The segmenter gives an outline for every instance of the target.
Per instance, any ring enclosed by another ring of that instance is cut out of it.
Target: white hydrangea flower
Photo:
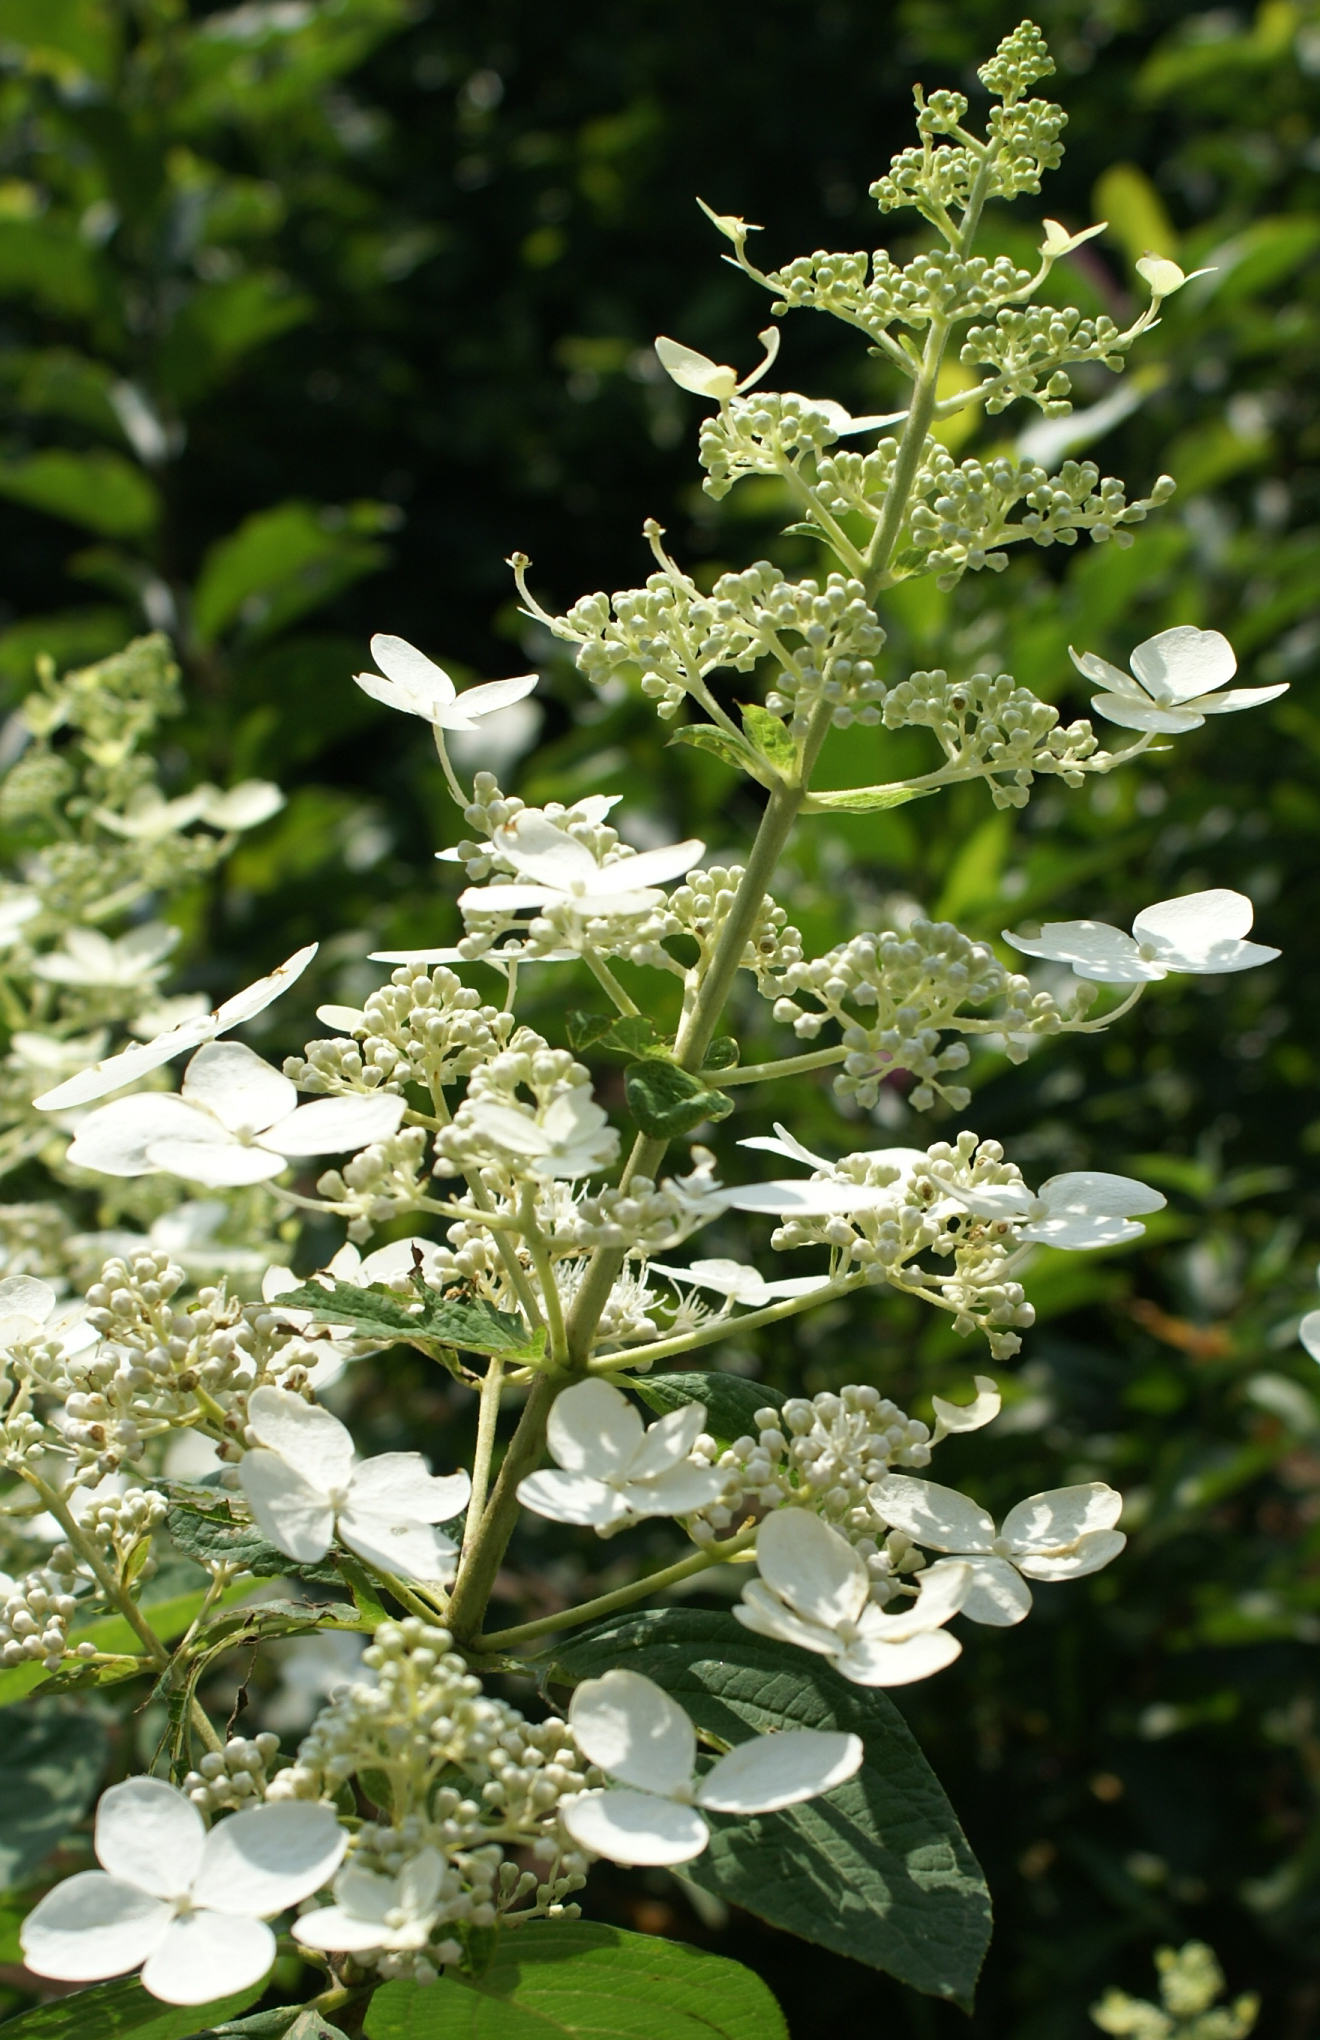
[[[648,1262],[649,1270],[675,1283],[685,1283],[712,1290],[733,1302],[752,1308],[762,1308],[774,1302],[806,1295],[829,1285],[831,1278],[827,1275],[783,1279],[767,1282],[756,1268],[733,1260],[720,1258],[694,1261],[687,1267],[672,1266],[655,1261]]]
[[[211,1042],[190,1063],[179,1095],[150,1093],[117,1100],[90,1113],[79,1124],[67,1157],[74,1165],[110,1175],[130,1177],[161,1171],[214,1188],[250,1184],[279,1175],[290,1158],[354,1151],[397,1132],[406,1105],[395,1093],[345,1094],[298,1106],[296,1086],[240,1042]]]
[[[11,890],[0,896],[0,951],[10,948],[19,938],[25,925],[42,910],[42,902],[37,894],[20,890]]]
[[[559,1095],[538,1112],[480,1097],[465,1106],[462,1123],[476,1127],[495,1147],[518,1159],[533,1176],[571,1180],[610,1166],[618,1154],[619,1134],[608,1122],[607,1114],[594,1100],[587,1085],[579,1085]]]
[[[534,810],[523,810],[495,833],[494,844],[523,881],[470,887],[459,896],[459,908],[518,912],[530,908],[563,907],[582,917],[648,914],[664,897],[655,887],[687,873],[704,853],[705,843],[695,839],[602,863],[584,844]]]
[[[1105,690],[1091,700],[1094,712],[1122,727],[1157,733],[1183,733],[1202,726],[1206,715],[1236,712],[1275,698],[1287,690],[1288,682],[1265,687],[1224,690],[1236,671],[1236,657],[1228,640],[1218,631],[1202,631],[1192,626],[1177,626],[1141,643],[1131,655],[1131,673],[1124,672],[1096,654],[1069,652],[1079,672]]]
[[[1075,976],[1098,983],[1131,984],[1162,979],[1170,973],[1221,974],[1253,968],[1279,957],[1280,950],[1244,940],[1253,923],[1253,906],[1247,896],[1228,889],[1216,888],[1156,903],[1137,914],[1130,936],[1109,925],[1088,920],[1046,923],[1037,937],[1025,937],[1004,929],[1002,938],[1022,954],[1071,965]]]
[[[699,1778],[695,1777],[696,1734],[689,1716],[660,1686],[633,1671],[617,1669],[577,1686],[569,1711],[569,1724],[582,1755],[619,1783],[606,1789],[584,1792],[563,1805],[560,1818],[571,1837],[590,1852],[627,1866],[662,1866],[690,1861],[705,1849],[711,1832],[699,1809],[747,1815],[772,1812],[828,1792],[854,1775],[864,1759],[864,1747],[856,1735],[801,1729],[755,1737],[734,1747]]]
[[[997,1418],[1002,1406],[1002,1399],[996,1383],[992,1378],[976,1375],[973,1379],[976,1395],[970,1404],[958,1404],[936,1395],[931,1398],[936,1421],[932,1442],[940,1443],[945,1436],[972,1432],[984,1427]]]
[[[647,1429],[634,1405],[613,1385],[595,1378],[572,1385],[557,1396],[547,1424],[547,1444],[557,1467],[533,1473],[520,1483],[517,1497],[530,1510],[553,1520],[611,1530],[645,1516],[685,1516],[714,1502],[726,1482],[718,1469],[692,1461],[689,1456],[706,1423],[706,1406],[695,1402],[671,1411]]]
[[[356,684],[370,697],[391,708],[420,718],[441,729],[465,732],[477,730],[479,720],[521,701],[537,687],[539,675],[533,674],[476,685],[460,695],[449,674],[404,639],[386,634],[375,634],[371,640],[371,652],[383,675],[369,672],[355,675]]]
[[[1017,1183],[970,1188],[944,1182],[934,1169],[931,1176],[945,1188],[949,1199],[971,1214],[987,1220],[1008,1219],[1018,1238],[1070,1251],[1082,1251],[1121,1243],[1141,1236],[1145,1229],[1135,1219],[1165,1207],[1163,1194],[1136,1179],[1101,1171],[1070,1171],[1047,1180],[1034,1195],[1025,1184]]]
[[[203,2004],[256,1983],[269,1971],[276,1954],[275,1936],[264,1921],[295,1906],[329,1881],[342,1859],[348,1838],[330,1807],[297,1802],[265,1805],[224,1820],[208,1832],[196,1807],[181,1793],[161,1779],[138,1776],[110,1788],[99,1801],[94,1844],[102,1870],[80,1872],[52,1889],[25,1919],[19,1932],[26,1966],[37,1975],[78,1984],[142,1968],[142,1983],[151,1994],[170,2004]]]
[[[148,922],[113,940],[97,929],[73,927],[64,933],[62,948],[33,960],[33,973],[48,982],[94,989],[136,989],[154,985],[165,972],[167,957],[178,941],[179,930],[159,922]]]
[[[900,1612],[887,1613],[869,1600],[870,1580],[866,1565],[845,1536],[805,1509],[788,1507],[769,1514],[758,1532],[756,1558],[760,1578],[747,1584],[733,1614],[750,1630],[822,1655],[850,1682],[870,1687],[905,1685],[935,1674],[958,1658],[962,1645],[942,1627],[960,1609],[973,1581],[969,1566],[954,1562],[933,1566],[923,1576],[917,1600]]]
[[[212,1012],[172,1028],[152,1040],[128,1048],[87,1068],[33,1100],[38,1109],[63,1111],[88,1104],[120,1088],[178,1056],[250,1020],[276,1000],[301,975],[316,954],[318,945],[313,943],[297,952],[276,969],[224,1002]]]
[[[237,832],[254,828],[278,812],[285,804],[285,797],[278,785],[262,780],[246,780],[225,793],[205,782],[187,794],[168,801],[156,786],[140,789],[121,814],[101,807],[92,812],[101,827],[124,839],[150,842],[184,829],[199,819],[224,832]]]
[[[15,1347],[31,1340],[56,1341],[65,1358],[97,1345],[100,1335],[85,1317],[86,1306],[82,1298],[61,1304],[53,1287],[37,1278],[26,1276],[9,1276],[0,1281],[0,1371]]]
[[[396,1876],[384,1876],[352,1860],[340,1871],[334,1886],[335,1905],[306,1914],[294,1924],[294,1936],[302,1945],[337,1953],[365,1954],[372,1951],[417,1951],[427,1948],[432,1930],[448,1909],[442,1893],[447,1871],[445,1859],[435,1848],[427,1846],[410,1859]],[[460,1961],[462,1946],[452,1939],[431,1952],[436,1963]]]
[[[465,1470],[443,1478],[432,1476],[422,1454],[393,1452],[357,1462],[351,1432],[328,1411],[286,1390],[262,1385],[248,1399],[248,1426],[257,1444],[245,1453],[239,1470],[242,1487],[257,1524],[272,1545],[296,1560],[311,1563],[325,1556],[336,1534],[357,1555],[399,1577],[443,1584],[452,1579],[457,1548],[434,1526],[457,1517],[468,1504],[471,1482]]]
[[[725,404],[731,398],[752,388],[764,377],[777,357],[781,340],[779,327],[771,326],[757,334],[765,351],[762,362],[740,381],[735,369],[727,365],[717,364],[699,352],[666,336],[658,336],[654,343],[656,355],[665,371],[678,386],[689,392]]]
[[[1125,1548],[1126,1537],[1114,1528],[1122,1512],[1122,1496],[1103,1482],[1086,1483],[1033,1495],[1010,1510],[998,1532],[990,1515],[965,1495],[931,1482],[891,1473],[869,1487],[868,1498],[879,1517],[921,1546],[957,1557],[971,1567],[971,1583],[961,1610],[969,1619],[992,1626],[1011,1626],[1025,1619],[1033,1603],[1026,1578],[1055,1581],[1080,1577],[1103,1568]]]

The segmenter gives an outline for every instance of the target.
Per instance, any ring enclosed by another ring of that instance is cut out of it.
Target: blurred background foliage
[[[503,0],[253,0],[221,12],[179,0],[0,0],[0,682],[11,705],[30,687],[39,651],[76,666],[150,625],[172,633],[190,694],[164,760],[167,778],[274,776],[291,800],[186,907],[191,983],[224,993],[316,935],[322,957],[265,1040],[287,1050],[318,998],[354,999],[379,978],[368,949],[457,932],[431,857],[455,830],[429,740],[351,687],[373,628],[405,634],[466,678],[542,666],[542,746],[503,775],[528,800],[618,789],[633,841],[691,832],[732,853],[755,813],[719,762],[674,748],[636,694],[595,696],[514,608],[503,556],[520,546],[547,604],[644,580],[646,514],[701,580],[762,555],[812,571],[772,485],[744,484],[716,507],[695,486],[696,405],[661,376],[649,343],[659,330],[747,368],[766,307],[719,255],[692,195],[764,223],[772,260],[826,245],[916,247],[901,216],[878,223],[865,187],[909,136],[911,83],[962,86],[1018,13],[993,0],[577,0],[570,9]],[[1283,0],[1206,12],[1173,0],[1040,0],[1069,118],[1067,159],[1044,196],[995,215],[986,245],[1021,256],[1042,213],[1109,229],[1055,272],[1064,301],[1123,317],[1146,249],[1215,270],[1172,301],[1123,382],[1080,383],[1072,420],[959,419],[960,453],[1023,437],[1042,459],[1087,447],[1142,494],[1167,469],[1179,494],[1132,548],[1037,552],[945,596],[926,584],[887,599],[891,669],[1001,670],[1079,711],[1068,642],[1115,657],[1175,621],[1225,629],[1250,681],[1293,682],[1268,710],[1222,721],[1071,799],[1046,789],[1022,815],[993,810],[979,786],[885,815],[813,823],[794,848],[781,895],[814,949],[922,907],[984,938],[1050,914],[1127,920],[1149,900],[1216,883],[1246,889],[1282,962],[1235,980],[1159,985],[1113,1037],[1050,1046],[1017,1071],[983,1053],[968,1119],[1037,1175],[1083,1165],[1137,1170],[1170,1195],[1139,1252],[1043,1259],[1032,1284],[1039,1311],[1001,1423],[947,1471],[998,1510],[1031,1489],[1103,1475],[1127,1491],[1130,1552],[1109,1574],[1039,1595],[1026,1630],[976,1633],[957,1669],[904,1701],[990,1875],[999,1926],[971,2031],[1000,2040],[1064,2040],[1108,1981],[1143,1986],[1154,1942],[1200,1936],[1220,1949],[1232,1988],[1264,1992],[1263,2033],[1320,2034],[1320,1381],[1294,1339],[1320,1247],[1320,864],[1320,596],[1320,9]],[[600,1886],[596,1907],[634,1926],[706,1940],[762,1970],[803,2040],[840,2026],[922,2036],[964,2031],[959,2014],[738,1917],[723,1922],[661,1873]],[[919,1411],[932,1388],[962,1390],[979,1355],[890,1298],[748,1349],[742,1365],[809,1390],[870,1378]],[[789,320],[782,382],[870,410],[892,394],[854,336]],[[356,1390],[365,1434],[433,1445],[456,1413],[441,1391],[394,1364]],[[837,785],[922,770],[920,737],[850,730],[825,759]],[[824,1086],[775,1101],[813,1145],[865,1145]],[[503,1587],[541,1607],[563,1582],[567,1545],[526,1541]],[[944,1136],[892,1091],[877,1113],[883,1139]],[[612,1582],[646,1556],[642,1531],[601,1555]],[[749,1008],[754,1053],[785,1053],[785,1036]],[[537,1024],[562,1039],[557,975]]]

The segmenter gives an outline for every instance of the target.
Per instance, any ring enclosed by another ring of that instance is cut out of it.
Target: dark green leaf
[[[251,515],[235,532],[212,547],[203,564],[194,599],[195,628],[202,643],[210,643],[241,620],[248,631],[268,633],[285,625],[385,563],[386,552],[341,517],[336,519],[309,504],[293,502]]]
[[[267,1542],[253,1523],[234,1519],[227,1500],[217,1494],[214,1507],[203,1507],[194,1502],[178,1503],[170,1509],[166,1524],[175,1546],[190,1557],[208,1565],[224,1562],[241,1567],[259,1577],[290,1576],[338,1585],[341,1577],[330,1559],[311,1564],[296,1562]]]
[[[767,709],[757,705],[743,705],[740,710],[744,729],[749,739],[783,777],[794,775],[797,763],[797,745],[784,723]]]
[[[193,2040],[222,2021],[240,2014],[264,1992],[264,1982],[205,2006],[179,2007],[165,2004],[148,1994],[135,1977],[93,1986],[24,2013],[4,2026],[6,2040],[120,2040],[120,2036],[132,2036],[132,2040]]]
[[[402,1982],[387,1983],[371,2000],[363,2027],[368,2040],[789,2040],[782,2015],[764,1983],[741,1965],[682,1944],[583,1922],[538,1922],[504,1933],[493,1964],[480,1981],[463,1982],[448,1974],[429,1988]]]
[[[286,279],[276,272],[244,274],[197,289],[176,318],[158,357],[161,385],[180,402],[195,401],[228,374],[243,355],[310,317],[314,304],[307,296],[290,289]]]
[[[576,1053],[593,1047],[631,1059],[654,1053],[666,1054],[671,1044],[644,1015],[624,1016],[570,1010],[566,1016],[568,1041]]]
[[[914,789],[895,784],[812,793],[804,804],[804,812],[839,812],[862,813],[890,809],[927,795],[935,789]]]
[[[248,2018],[227,2021],[207,2029],[204,2035],[188,2036],[188,2040],[237,2040],[243,2035],[245,2040],[348,2040],[341,2028],[328,2022],[311,2008],[286,2007],[255,2014]]]
[[[679,743],[708,752],[739,771],[748,772],[759,779],[764,769],[749,748],[744,748],[729,734],[709,723],[698,723],[685,726],[674,733],[669,743]]]
[[[991,1931],[990,1899],[983,1877],[938,1781],[896,1708],[883,1693],[850,1684],[818,1661],[750,1633],[727,1614],[686,1609],[649,1612],[604,1623],[556,1651],[556,1672],[572,1684],[622,1663],[657,1682],[678,1699],[701,1729],[729,1746],[756,1732],[804,1727],[856,1732],[867,1750],[858,1776],[822,1798],[772,1815],[744,1818],[713,1816],[709,1849],[684,1869],[694,1882],[772,1923],[889,1973],[919,1990],[969,2007]]]
[[[154,485],[138,466],[120,454],[102,450],[77,453],[60,449],[51,449],[25,457],[0,461],[0,494],[24,505],[76,523],[109,537],[141,537],[152,530],[160,513],[160,500]]]
[[[0,218],[0,297],[28,297],[44,309],[66,315],[88,314],[94,309],[103,279],[95,256],[72,225],[39,216],[31,219]]]
[[[740,1055],[739,1044],[733,1036],[721,1036],[712,1041],[706,1052],[704,1068],[708,1071],[717,1071],[733,1067],[738,1063]]]
[[[694,1371],[636,1377],[629,1383],[646,1406],[660,1416],[686,1404],[699,1401],[706,1406],[706,1429],[724,1447],[738,1437],[756,1434],[755,1412],[766,1407],[781,1407],[785,1399],[781,1392],[762,1383],[732,1374]]]
[[[107,1758],[106,1730],[99,1718],[52,1701],[32,1703],[21,1715],[10,1716],[0,1755],[0,1888],[11,1889],[23,1883],[67,1836],[86,1813],[96,1793]]]
[[[442,1344],[482,1353],[521,1354],[539,1351],[541,1338],[529,1341],[523,1321],[513,1314],[501,1312],[482,1299],[447,1299],[426,1288],[416,1292],[423,1306],[420,1312],[408,1308],[405,1296],[382,1285],[361,1286],[336,1282],[330,1287],[316,1281],[280,1294],[279,1305],[314,1311],[323,1321],[352,1324],[363,1336],[378,1336],[388,1343]]]
[[[686,1134],[703,1121],[723,1119],[733,1108],[733,1102],[726,1094],[708,1087],[702,1080],[673,1063],[655,1058],[631,1064],[625,1072],[625,1094],[629,1111],[642,1132],[655,1137],[670,1139]]]

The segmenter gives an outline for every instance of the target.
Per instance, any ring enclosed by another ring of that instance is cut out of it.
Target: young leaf
[[[154,485],[137,465],[120,454],[104,450],[76,453],[61,449],[50,449],[25,457],[0,461],[0,494],[24,505],[84,526],[106,537],[140,538],[153,529],[160,514],[160,498]]]
[[[86,1813],[94,1797],[105,1766],[108,1750],[105,1726],[97,1716],[83,1711],[75,1712],[55,1701],[39,1701],[9,1718],[0,1758],[0,1888],[11,1889],[22,1884],[66,1837]]]
[[[703,1121],[723,1119],[733,1108],[733,1100],[722,1092],[708,1088],[701,1079],[667,1061],[655,1058],[633,1063],[625,1070],[625,1093],[628,1109],[641,1131],[654,1137],[673,1139],[687,1133]]]
[[[883,1692],[849,1684],[821,1662],[754,1635],[726,1614],[685,1609],[653,1611],[605,1622],[559,1648],[551,1678],[576,1683],[621,1663],[655,1681],[679,1700],[701,1730],[732,1746],[759,1732],[791,1728],[853,1731],[865,1744],[865,1762],[854,1778],[823,1797],[778,1813],[750,1818],[711,1816],[712,1838],[707,1851],[684,1868],[694,1882],[777,1926],[882,1970],[925,1993],[950,1999],[968,2011],[991,1931],[990,1893],[942,1789],[898,1711]]]
[[[706,1053],[704,1066],[706,1071],[718,1071],[733,1067],[739,1062],[740,1050],[737,1040],[731,1036],[721,1036],[712,1041]]]
[[[911,789],[898,784],[812,793],[803,804],[803,812],[844,812],[857,813],[872,812],[893,808],[925,795],[934,789]]]
[[[651,1054],[667,1054],[670,1044],[645,1015],[625,1016],[598,1014],[570,1010],[566,1017],[569,1045],[577,1053],[593,1047],[631,1059]]]
[[[735,1374],[694,1371],[636,1377],[630,1385],[643,1402],[659,1416],[677,1407],[699,1401],[705,1405],[707,1413],[706,1429],[724,1447],[738,1437],[756,1434],[755,1412],[763,1407],[781,1407],[785,1399],[779,1390]]]
[[[749,739],[770,762],[781,777],[790,777],[795,773],[797,764],[797,745],[784,723],[767,709],[757,705],[742,705],[740,711],[744,729]]]
[[[524,2040],[642,2040],[789,2040],[783,2017],[764,1982],[743,1966],[684,1944],[585,1922],[537,1922],[501,1933],[494,1961],[480,1980],[463,1981],[448,1973],[432,1986],[387,1982],[371,1999],[363,2026],[367,2040]]]
[[[148,1994],[135,1977],[97,1985],[54,2000],[7,2021],[6,2040],[78,2040],[150,2040],[190,2040],[215,2028],[216,2023],[237,2016],[264,1994],[264,1981],[208,2005],[185,2007],[171,2006]]]
[[[669,740],[670,744],[680,743],[708,752],[739,771],[750,773],[764,784],[764,768],[749,747],[744,748],[731,735],[709,723],[695,723],[679,728]]]

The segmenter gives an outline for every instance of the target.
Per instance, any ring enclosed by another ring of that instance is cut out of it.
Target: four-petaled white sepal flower
[[[1145,1229],[1136,1219],[1165,1207],[1164,1195],[1138,1180],[1102,1171],[1067,1172],[1044,1182],[1036,1195],[1023,1183],[968,1188],[947,1182],[934,1168],[931,1177],[945,1189],[949,1199],[973,1215],[989,1221],[1004,1219],[1011,1222],[1019,1239],[1077,1252],[1116,1244],[1140,1237]]]
[[[136,1044],[84,1070],[36,1098],[33,1103],[41,1110],[68,1110],[106,1096],[174,1058],[250,1020],[276,1000],[301,975],[318,951],[313,943],[295,953],[271,974],[254,982],[210,1013],[191,1019],[144,1043]]]
[[[772,1733],[737,1744],[700,1777],[695,1777],[696,1735],[687,1713],[656,1683],[630,1670],[616,1669],[576,1687],[568,1721],[583,1756],[619,1783],[606,1789],[586,1791],[563,1805],[560,1818],[571,1837],[592,1853],[631,1867],[672,1865],[691,1860],[705,1849],[711,1832],[699,1809],[747,1815],[772,1812],[825,1793],[852,1778],[864,1759],[863,1744],[854,1734],[809,1730]]]
[[[518,1489],[519,1500],[535,1513],[554,1520],[610,1530],[644,1516],[685,1516],[716,1501],[726,1478],[713,1467],[692,1463],[689,1455],[706,1422],[705,1405],[692,1402],[670,1412],[646,1430],[636,1409],[618,1389],[601,1380],[587,1380],[565,1389],[554,1401],[547,1427],[547,1443],[559,1470],[547,1469],[525,1477]]]
[[[555,1098],[539,1114],[481,1098],[470,1103],[464,1115],[492,1144],[525,1165],[527,1172],[536,1176],[571,1180],[609,1166],[618,1154],[619,1132],[609,1125],[605,1111],[595,1103],[587,1086],[581,1085]]]
[[[147,922],[114,940],[95,928],[74,927],[66,930],[61,948],[34,959],[33,973],[47,982],[99,989],[127,989],[152,987],[165,973],[167,957],[178,941],[179,930],[159,922]]]
[[[704,842],[694,839],[601,864],[586,846],[535,811],[525,810],[496,832],[495,845],[526,883],[504,883],[468,888],[459,896],[460,909],[519,911],[561,905],[584,917],[643,914],[660,904],[659,883],[685,875],[705,851]]]
[[[457,1518],[470,1500],[470,1479],[465,1470],[444,1478],[433,1477],[421,1454],[393,1452],[356,1462],[351,1434],[331,1413],[286,1390],[262,1385],[249,1398],[247,1423],[258,1444],[245,1453],[239,1470],[242,1487],[259,1528],[274,1546],[296,1560],[307,1563],[323,1558],[336,1534],[344,1545],[369,1562],[402,1579],[444,1584],[453,1577],[456,1548],[434,1525]]]
[[[476,730],[481,718],[496,713],[527,697],[537,686],[539,675],[531,674],[477,685],[459,693],[450,675],[404,639],[386,634],[373,635],[370,650],[382,672],[356,674],[355,683],[370,697],[387,706],[418,717],[443,730],[470,732]]]
[[[942,1670],[959,1656],[962,1645],[942,1627],[959,1610],[971,1585],[971,1572],[965,1564],[944,1562],[925,1571],[916,1601],[892,1614],[869,1602],[869,1575],[863,1562],[847,1539],[815,1514],[791,1506],[769,1515],[758,1531],[756,1558],[760,1579],[749,1582],[733,1612],[739,1621],[755,1632],[823,1655],[846,1680],[869,1687],[894,1686],[915,1682]]]
[[[989,1514],[963,1494],[927,1481],[890,1473],[868,1489],[869,1501],[882,1519],[921,1546],[958,1557],[971,1567],[971,1584],[960,1611],[972,1620],[993,1626],[1011,1626],[1025,1619],[1033,1603],[1024,1575],[1037,1580],[1056,1581],[1080,1577],[1101,1569],[1122,1551],[1127,1539],[1114,1528],[1122,1511],[1122,1495],[1102,1482],[1087,1483],[1033,1495],[1009,1511],[998,1533]]]
[[[1075,976],[1099,983],[1130,984],[1159,980],[1171,973],[1222,974],[1251,969],[1279,957],[1277,949],[1243,940],[1253,924],[1253,906],[1247,896],[1228,889],[1215,888],[1156,903],[1137,914],[1130,936],[1109,925],[1088,920],[1044,924],[1038,937],[1024,937],[1004,929],[1002,938],[1022,954],[1071,965]]]
[[[1105,690],[1090,702],[1096,713],[1122,727],[1157,733],[1183,733],[1201,726],[1206,715],[1236,712],[1277,697],[1287,690],[1287,682],[1267,687],[1226,689],[1237,668],[1231,643],[1218,631],[1202,631],[1193,626],[1177,626],[1141,643],[1131,654],[1131,673],[1124,672],[1096,654],[1069,652],[1079,672]]]
[[[143,1968],[142,1981],[148,1992],[169,2004],[201,2005],[259,1982],[274,1962],[277,1942],[265,1919],[289,1910],[330,1881],[342,1859],[348,1838],[330,1807],[301,1802],[265,1805],[224,1820],[208,1832],[197,1809],[183,1794],[162,1780],[140,1775],[110,1788],[99,1801],[94,1844],[102,1870],[80,1872],[52,1889],[21,1924],[20,1939],[28,1969],[38,1975],[80,1984]]]
[[[40,1279],[27,1276],[9,1276],[0,1281],[0,1371],[16,1346],[35,1339],[55,1341],[66,1358],[98,1344],[100,1335],[85,1317],[86,1306],[81,1298],[60,1305],[54,1289]]]
[[[305,1915],[294,1924],[294,1937],[304,1945],[329,1952],[359,1954],[374,1950],[415,1951],[427,1948],[432,1930],[444,1911],[441,1893],[448,1872],[444,1857],[429,1845],[408,1861],[396,1876],[381,1875],[352,1860],[342,1868],[334,1886],[335,1904]],[[461,1944],[452,1940],[429,1952],[436,1963],[460,1960]]]
[[[187,1068],[180,1095],[150,1093],[113,1101],[82,1119],[67,1155],[71,1164],[110,1175],[135,1176],[161,1171],[212,1187],[252,1184],[280,1174],[290,1158],[353,1151],[396,1132],[406,1106],[401,1096],[380,1092],[329,1097],[298,1107],[296,1086],[240,1042],[217,1042],[203,1047]]]

